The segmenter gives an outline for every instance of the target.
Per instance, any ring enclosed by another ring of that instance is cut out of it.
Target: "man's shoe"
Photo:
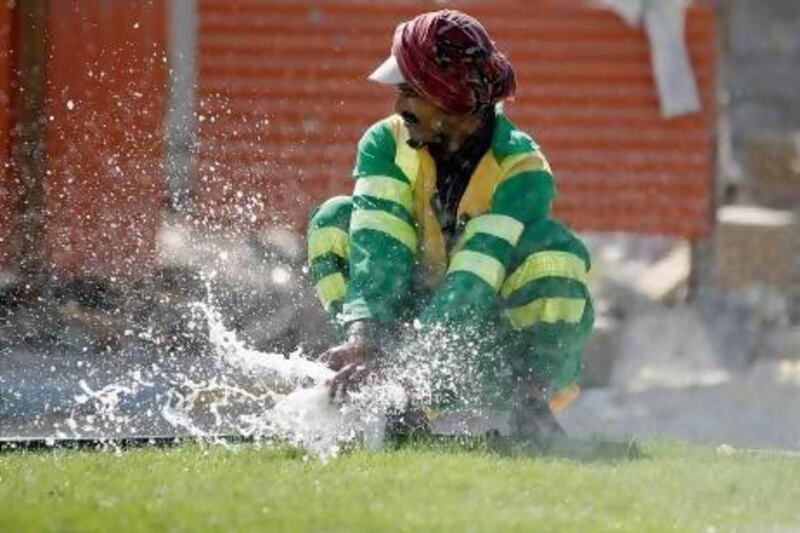
[[[404,410],[387,414],[385,437],[387,442],[397,446],[424,439],[431,437],[432,433],[430,421],[427,415],[421,408],[413,406],[409,404]]]
[[[533,443],[547,449],[555,440],[566,438],[566,433],[554,416],[544,395],[524,394],[517,394],[512,410],[510,420],[510,431],[513,439]]]

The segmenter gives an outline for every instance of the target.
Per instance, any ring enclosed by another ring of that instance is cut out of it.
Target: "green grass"
[[[118,453],[67,451],[0,454],[0,531],[62,530],[71,531],[217,530],[334,531],[377,530],[436,531],[491,531],[512,530],[577,531],[618,529],[630,531],[666,530],[719,531],[800,528],[800,460],[786,457],[723,456],[708,448],[663,443],[644,446],[647,457],[632,461],[582,461],[538,457],[507,457],[474,451],[434,448],[414,448],[378,453],[350,452],[325,464],[292,451],[242,446],[232,451],[219,447],[186,446],[168,449],[137,449]]]

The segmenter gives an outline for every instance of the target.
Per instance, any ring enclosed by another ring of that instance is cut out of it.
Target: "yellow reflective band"
[[[576,255],[570,253],[557,251],[547,251],[533,254],[527,257],[523,263],[511,274],[502,289],[502,296],[505,298],[526,284],[537,279],[550,276],[570,278],[583,283],[586,281],[586,269],[584,261]]]
[[[362,210],[355,210],[352,215],[350,228],[351,234],[357,231],[367,229],[381,232],[386,234],[401,242],[411,250],[412,254],[416,254],[417,236],[413,227],[405,221],[387,212],[376,210]]]
[[[521,173],[531,171],[541,171],[552,172],[549,164],[542,154],[536,150],[536,152],[517,154],[506,157],[502,162],[501,167],[503,174],[503,180],[509,179]]]
[[[584,311],[586,301],[582,298],[541,298],[522,306],[504,311],[513,328],[520,330],[539,322],[548,323],[555,323],[561,321],[573,324],[580,322]]]
[[[356,183],[354,195],[364,195],[391,201],[403,206],[410,214],[412,211],[412,192],[409,185],[397,179],[383,176],[369,176],[359,178]]]
[[[514,154],[510,155],[505,158],[500,162],[500,166],[501,170],[504,175],[508,173],[513,167],[522,161],[530,157],[531,152],[526,152],[524,153]]]
[[[524,224],[513,218],[505,215],[499,215],[490,214],[478,216],[469,221],[464,231],[463,242],[465,242],[476,233],[482,233],[492,235],[508,242],[512,247],[516,245],[524,229]]]
[[[393,132],[396,146],[395,161],[396,166],[402,170],[412,185],[415,183],[419,169],[419,159],[417,150],[410,147],[407,143],[409,139],[408,131],[402,120],[398,115],[393,115],[394,121],[392,131]]]
[[[487,283],[496,291],[498,291],[503,282],[505,275],[505,267],[497,259],[485,254],[469,250],[462,250],[455,255],[451,263],[448,273],[460,271],[469,272],[481,278]]]
[[[333,273],[321,279],[315,286],[317,294],[325,309],[329,310],[331,304],[344,298],[346,293],[346,282],[342,273]]]
[[[337,227],[324,227],[322,228],[314,229],[310,232],[308,240],[308,258],[309,264],[318,257],[327,253],[333,253],[342,258],[347,259],[349,254],[349,235],[343,230]]]

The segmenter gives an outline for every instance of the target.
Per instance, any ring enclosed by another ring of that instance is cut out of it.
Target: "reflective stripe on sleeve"
[[[505,268],[500,261],[486,254],[468,250],[462,250],[457,253],[452,260],[447,274],[460,271],[469,272],[477,276],[486,282],[497,292],[502,285],[505,275]]]
[[[337,272],[326,276],[316,283],[315,287],[317,294],[326,310],[329,310],[331,305],[335,302],[344,299],[346,292],[346,282],[343,275]]]
[[[413,227],[405,221],[385,211],[373,210],[355,210],[352,216],[350,230],[352,234],[360,230],[372,230],[384,233],[402,243],[410,250],[412,254],[416,254],[417,236]]]
[[[469,221],[464,231],[462,242],[466,243],[469,238],[477,233],[483,233],[495,236],[508,242],[512,247],[516,245],[524,229],[524,224],[510,216],[504,215],[489,214],[479,216]]]
[[[409,184],[393,178],[382,176],[366,176],[358,179],[355,188],[355,195],[364,195],[387,200],[394,202],[400,205],[412,214],[412,192]]]
[[[573,324],[580,322],[586,303],[585,299],[579,298],[540,298],[522,306],[506,310],[505,313],[511,324],[517,330],[523,329],[539,322],[552,324],[561,321]]]
[[[550,276],[570,278],[583,283],[586,281],[586,269],[584,261],[576,255],[567,252],[553,251],[537,252],[529,256],[524,261],[509,277],[502,289],[502,295],[505,299],[514,292],[533,280]]]
[[[318,257],[327,253],[333,253],[342,258],[347,259],[349,254],[349,235],[345,231],[338,227],[330,227],[316,228],[309,232],[308,245],[308,258],[309,264]]]

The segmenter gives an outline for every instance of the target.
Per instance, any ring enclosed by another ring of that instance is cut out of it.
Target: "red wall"
[[[0,268],[10,266],[13,252],[12,233],[14,221],[13,216],[17,189],[13,182],[13,177],[10,167],[11,160],[10,143],[11,113],[11,74],[12,66],[11,47],[12,43],[11,24],[11,10],[7,2],[0,2]]]
[[[331,194],[351,192],[350,176],[358,137],[368,125],[392,112],[393,91],[369,82],[364,78],[388,54],[394,25],[419,13],[443,7],[434,1],[298,0],[201,0],[198,59],[199,75],[200,150],[194,194],[201,210],[215,221],[260,224],[274,216],[302,227],[309,207]],[[678,235],[696,239],[707,234],[713,175],[715,23],[711,7],[690,8],[687,31],[691,56],[700,86],[704,111],[691,117],[661,120],[645,32],[628,28],[614,13],[560,0],[502,0],[455,5],[480,19],[516,67],[520,89],[515,103],[506,109],[513,120],[535,136],[553,165],[561,193],[556,206],[557,214],[579,229],[611,230]]]
[[[47,117],[48,177],[46,191],[46,247],[48,256],[56,272],[110,276],[135,277],[154,265],[156,257],[156,239],[164,178],[161,162],[163,153],[162,130],[166,92],[166,3],[162,0],[136,1],[79,0],[51,2],[48,26],[51,58],[48,64]]]
[[[366,81],[365,76],[387,55],[394,25],[421,12],[443,6],[430,0],[370,2],[363,0],[199,0],[197,113],[200,147],[193,189],[198,213],[214,221],[248,228],[276,221],[302,228],[310,207],[332,194],[349,193],[356,141],[366,127],[392,111],[393,91]],[[700,5],[690,9],[686,34],[705,109],[697,115],[671,120],[660,119],[645,32],[628,28],[612,13],[558,0],[498,0],[494,2],[455,4],[481,19],[517,68],[520,91],[507,113],[539,141],[556,171],[560,192],[556,213],[581,230],[619,230],[700,238],[707,233],[713,177],[715,22],[712,8]],[[162,130],[166,93],[166,0],[79,0],[50,3],[47,105],[46,255],[57,273],[133,277],[154,265],[164,179]],[[16,189],[10,169],[11,8],[0,1],[0,193],[0,265],[9,265]]]

